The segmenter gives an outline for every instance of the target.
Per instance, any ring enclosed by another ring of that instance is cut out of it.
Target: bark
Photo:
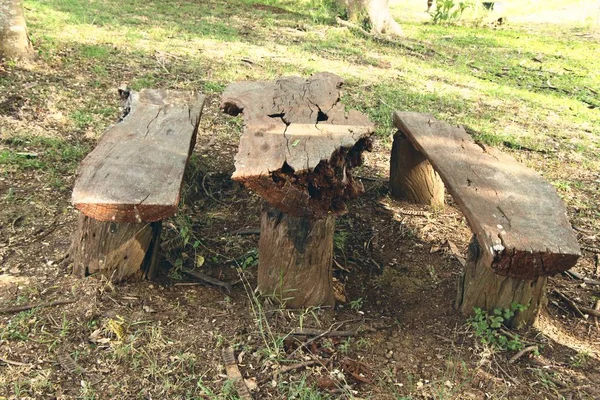
[[[399,132],[394,138],[390,164],[390,186],[391,194],[395,197],[407,200],[414,203],[428,205],[437,208],[443,208],[445,191],[443,183],[439,176],[434,170],[431,164],[423,154],[416,150],[407,138]]]
[[[387,33],[400,36],[404,34],[399,24],[395,21],[390,12],[389,5],[389,0],[338,0],[348,11],[349,20],[355,20],[359,19],[361,15],[366,15],[370,23],[372,32],[378,34],[383,34]]]
[[[325,305],[332,307],[335,303],[332,277],[333,239],[335,223],[335,216],[330,216],[323,219],[312,219],[304,217],[295,217],[287,215],[265,202],[263,206],[259,247],[258,289],[265,295],[271,295],[285,303],[287,307],[296,308]]]
[[[127,279],[141,279],[146,271],[151,279],[155,274],[156,260],[158,256],[158,250],[161,223],[129,223],[101,222],[80,213],[77,231],[68,256],[73,263],[73,275],[80,277],[92,275],[104,275],[112,281],[117,282]]]
[[[22,0],[0,0],[0,58],[32,60],[36,56],[27,34],[26,23],[23,9]]]

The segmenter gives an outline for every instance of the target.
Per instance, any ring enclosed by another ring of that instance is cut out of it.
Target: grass
[[[393,130],[390,113],[398,109],[426,112],[453,123],[464,125],[475,138],[505,150],[544,175],[565,199],[572,220],[579,225],[597,228],[600,166],[600,69],[598,28],[589,21],[566,26],[529,24],[492,27],[467,20],[464,25],[435,26],[427,22],[422,1],[397,2],[393,8],[407,35],[398,46],[383,44],[335,25],[336,11],[329,0],[218,0],[165,2],[153,0],[141,1],[25,0],[30,34],[41,60],[32,65],[5,61],[0,70],[0,205],[25,207],[38,193],[27,194],[15,189],[19,181],[30,181],[65,196],[69,193],[76,167],[104,130],[119,117],[119,100],[115,89],[123,83],[135,90],[153,87],[203,91],[216,105],[218,97],[230,82],[244,79],[267,80],[287,74],[305,75],[324,70],[339,74],[345,79],[344,104],[365,111],[377,125],[377,136],[385,142]],[[52,355],[71,336],[86,332],[76,339],[89,351],[79,354],[83,361],[96,355],[106,369],[126,370],[122,387],[132,385],[131,371],[143,375],[144,396],[234,398],[231,384],[204,366],[200,356],[189,352],[182,341],[172,338],[168,329],[156,322],[149,325],[95,315],[82,321],[69,314],[59,314],[54,322],[45,320],[32,311],[14,315],[0,330],[0,338],[11,346],[34,342],[41,353]],[[258,335],[262,345],[252,350],[272,361],[285,363],[284,334],[272,330],[263,302],[249,292],[253,335]],[[204,238],[193,236],[198,224],[181,213],[172,228],[187,244],[193,263],[219,264],[226,258]],[[306,375],[279,382],[273,390],[280,398],[329,399]],[[10,380],[11,392],[15,397],[40,397],[53,391],[48,369],[41,369],[29,378]],[[507,2],[509,18],[539,10],[541,1]],[[217,329],[201,338],[218,349],[229,341],[242,342]],[[207,113],[228,136],[233,138],[240,132],[241,120],[219,119]],[[256,267],[257,253],[244,250],[234,262],[246,270]],[[406,277],[388,273],[375,281],[407,287]],[[457,386],[449,388],[442,379],[433,389],[439,398],[452,396]],[[350,339],[339,346],[345,354],[371,345]],[[80,398],[104,398],[94,387],[84,385],[78,388]],[[335,237],[336,249],[341,252],[352,233],[338,230]],[[589,360],[585,352],[573,357],[572,365],[583,368]],[[300,315],[300,325],[317,320],[315,311]],[[210,210],[205,224],[221,223],[222,218]],[[359,311],[369,299],[357,298],[348,306]],[[98,329],[104,342],[89,344],[89,336]],[[570,2],[544,1],[546,9],[561,7]],[[194,305],[195,298],[184,299]]]

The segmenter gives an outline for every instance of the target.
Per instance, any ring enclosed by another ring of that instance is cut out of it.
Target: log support
[[[545,292],[547,277],[543,276],[532,279],[523,279],[496,274],[491,267],[490,260],[486,259],[485,254],[479,251],[479,245],[474,235],[469,248],[467,263],[458,284],[457,298],[455,306],[464,315],[472,315],[474,308],[480,308],[492,314],[495,308],[510,309],[513,304],[518,304],[528,307],[522,311],[516,311],[513,319],[504,323],[510,328],[519,328],[533,325],[545,300]]]
[[[80,277],[92,275],[103,275],[113,282],[117,282],[127,279],[141,279],[146,273],[150,279],[154,276],[158,252],[161,227],[161,222],[145,223],[119,223],[98,221],[83,214],[80,214],[76,233],[68,255],[69,260],[73,265],[73,275]]]
[[[335,217],[331,216],[321,219],[312,219],[305,217],[296,217],[287,215],[264,202],[261,221],[261,232],[259,246],[258,289],[264,295],[273,296],[290,308],[297,308],[313,306],[334,306],[335,300],[332,283],[333,238],[335,225]]]
[[[409,139],[399,131],[394,137],[390,165],[390,189],[392,196],[418,204],[428,205],[437,208],[443,208],[445,191],[443,182],[426,157],[413,146]]]

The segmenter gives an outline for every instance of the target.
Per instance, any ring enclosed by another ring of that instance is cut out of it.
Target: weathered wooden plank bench
[[[192,93],[154,89],[130,93],[125,104],[125,117],[107,130],[96,147],[82,162],[78,170],[71,201],[80,212],[77,231],[68,254],[69,261],[73,263],[73,274],[80,276],[103,274],[115,282],[133,276],[152,275],[158,252],[158,243],[162,220],[176,213],[180,197],[180,191],[187,162],[194,146],[199,122],[204,102],[204,96]]]
[[[258,288],[263,294],[275,296],[292,308],[335,304],[332,277],[333,238],[336,216],[346,211],[345,201],[359,195],[364,190],[361,183],[353,178],[352,169],[361,164],[363,151],[370,150],[374,127],[367,117],[354,109],[346,113],[340,99],[341,78],[331,73],[319,73],[309,78],[289,77],[272,82],[240,82],[229,85],[222,96],[222,109],[233,116],[243,112],[244,128],[235,162],[233,178],[258,194],[265,200],[262,213],[259,253]]]
[[[465,216],[474,234],[470,248],[468,261],[458,288],[456,306],[464,314],[472,313],[474,306],[491,312],[495,308],[508,308],[514,303],[525,305],[527,309],[516,314],[511,324],[515,326],[533,324],[544,300],[547,277],[573,267],[580,256],[580,249],[568,219],[565,207],[554,188],[537,173],[517,162],[514,158],[495,149],[476,142],[461,128],[438,121],[428,114],[396,111],[393,116],[395,126],[399,129],[394,139],[390,183],[397,193],[416,202],[439,205],[439,199],[431,200],[440,194],[440,186],[445,186]]]

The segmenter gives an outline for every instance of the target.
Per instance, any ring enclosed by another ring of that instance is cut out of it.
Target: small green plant
[[[435,12],[431,13],[433,22],[435,24],[447,23],[459,20],[466,9],[472,7],[471,1],[442,0],[437,1]]]
[[[245,255],[241,263],[240,267],[244,270],[258,265],[258,253],[257,249],[252,249]]]
[[[355,311],[359,311],[362,308],[363,304],[363,298],[359,298],[349,302],[349,305],[351,309]]]
[[[589,352],[585,351],[581,351],[574,355],[571,359],[571,363],[570,361],[571,366],[576,367],[580,367],[585,366],[585,365],[588,361],[590,356]]]
[[[519,350],[524,346],[517,334],[510,337],[503,333],[502,329],[508,321],[512,319],[517,311],[524,311],[527,307],[520,304],[513,303],[510,308],[503,309],[499,308],[494,309],[491,315],[486,311],[479,308],[474,308],[475,315],[469,319],[469,323],[474,328],[476,337],[480,339],[483,344],[489,345],[501,351],[512,350]]]

